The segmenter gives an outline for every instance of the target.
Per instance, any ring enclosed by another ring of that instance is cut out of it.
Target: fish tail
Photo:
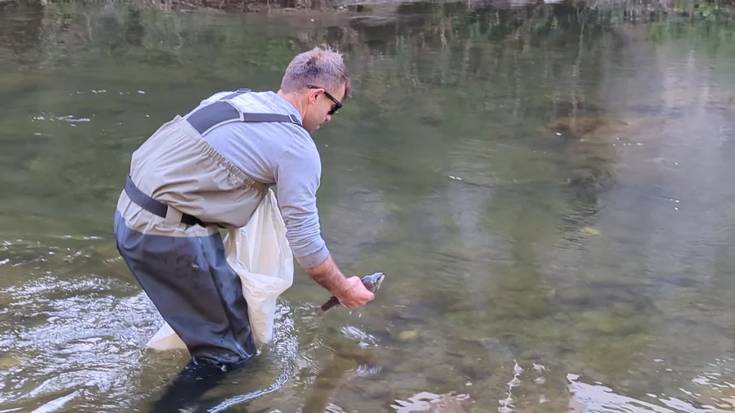
[[[324,312],[339,304],[339,300],[334,296],[333,295],[330,299],[321,306],[321,310]]]

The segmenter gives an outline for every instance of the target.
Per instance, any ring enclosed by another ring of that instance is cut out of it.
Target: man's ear
[[[310,104],[314,104],[318,98],[320,93],[320,89],[308,89],[308,101]]]

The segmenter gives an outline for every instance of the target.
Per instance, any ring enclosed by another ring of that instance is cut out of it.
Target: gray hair
[[[324,49],[317,47],[311,50],[301,53],[294,57],[287,67],[283,76],[280,88],[286,93],[296,92],[304,89],[311,85],[323,87],[332,92],[338,90],[343,83],[346,87],[345,98],[349,97],[351,90],[351,83],[350,76],[340,53],[329,48]]]

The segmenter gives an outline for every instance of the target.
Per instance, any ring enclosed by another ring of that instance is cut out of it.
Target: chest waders
[[[171,173],[157,173],[156,152],[148,151],[139,156],[146,162],[134,162],[115,215],[114,226],[118,249],[130,270],[163,317],[186,345],[194,360],[227,368],[240,364],[256,354],[240,280],[226,262],[223,244],[218,231],[204,231],[205,227],[220,224],[188,213],[183,213],[153,197],[140,188],[146,188],[147,181],[157,181],[158,187],[206,188],[213,181],[219,181],[222,169],[228,170],[227,179],[231,178],[234,166],[225,161],[207,145],[206,157],[219,156],[217,170],[210,166],[202,166],[201,171],[185,166],[184,179]],[[173,122],[186,122],[184,126],[175,123],[175,133],[198,135],[187,139],[206,140],[206,134],[217,127],[234,122],[285,122],[302,126],[296,116],[270,113],[243,113],[228,101],[248,90],[240,90],[194,111],[185,118],[178,118]],[[235,190],[222,189],[219,198],[216,191],[206,190],[207,197],[194,191],[182,190],[178,192],[194,192],[198,207],[188,209],[202,211],[202,216],[215,209],[220,199],[232,203],[243,197],[240,193],[226,194]],[[160,142],[172,142],[166,137],[156,138],[167,132],[166,125],[149,138],[148,148],[160,146]],[[266,186],[248,179],[246,187],[239,180],[238,190],[244,193],[261,190]],[[178,156],[183,160],[188,156],[187,149],[172,147],[155,149],[166,153],[182,150]],[[152,229],[131,224],[142,221],[156,221]],[[161,230],[164,219],[175,232],[170,235]],[[167,185],[167,179],[175,180],[176,184]],[[192,154],[200,157],[202,150]],[[169,156],[165,162],[173,164]],[[145,149],[147,142],[137,152]]]

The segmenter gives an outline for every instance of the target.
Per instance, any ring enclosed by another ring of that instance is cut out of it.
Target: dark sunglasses
[[[328,113],[331,116],[335,114],[339,109],[343,107],[343,104],[328,92],[327,92],[325,88],[323,87],[312,85],[307,85],[308,88],[313,89],[322,89],[326,97],[331,100],[334,104],[331,109]]]

